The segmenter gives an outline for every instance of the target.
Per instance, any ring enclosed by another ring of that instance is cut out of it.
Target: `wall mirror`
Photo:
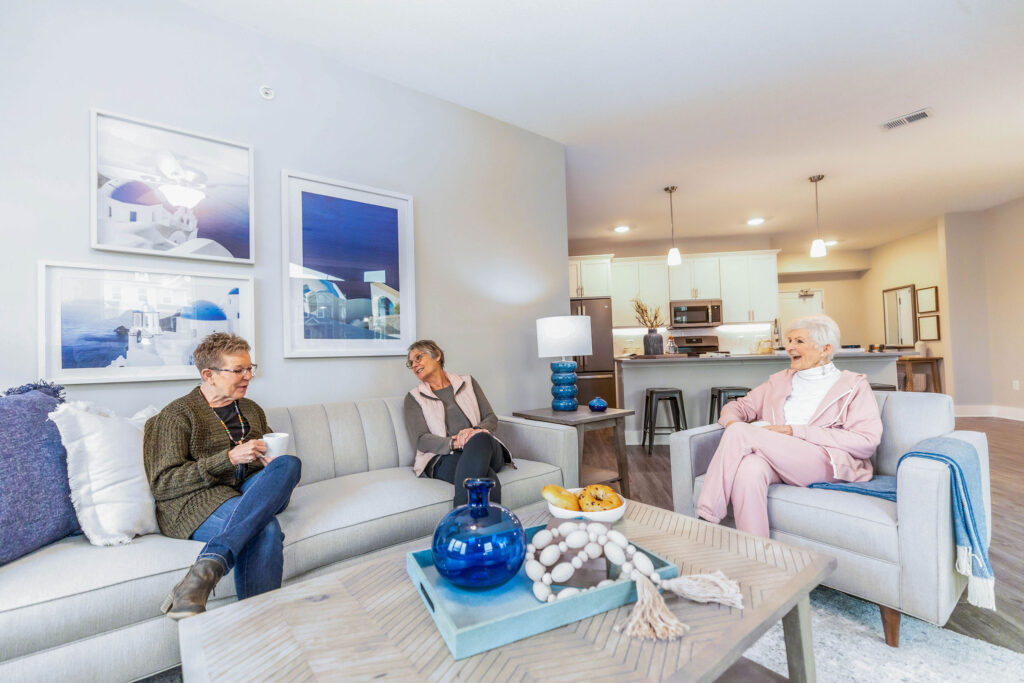
[[[900,287],[883,290],[883,304],[885,339],[885,347],[901,347],[906,348],[913,347],[916,340],[916,316],[915,285],[908,285]]]

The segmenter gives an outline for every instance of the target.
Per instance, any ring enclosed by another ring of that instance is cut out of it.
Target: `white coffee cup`
[[[262,439],[266,445],[267,449],[263,457],[269,461],[281,455],[287,454],[289,449],[290,435],[287,433],[281,433],[275,432],[263,435]]]

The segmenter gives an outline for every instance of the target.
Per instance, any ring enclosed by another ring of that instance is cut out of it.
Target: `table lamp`
[[[561,360],[550,362],[552,387],[552,409],[556,411],[574,411],[578,408],[576,380],[576,362],[566,357],[592,355],[591,325],[590,316],[556,316],[537,319],[538,357],[543,358],[561,356]]]

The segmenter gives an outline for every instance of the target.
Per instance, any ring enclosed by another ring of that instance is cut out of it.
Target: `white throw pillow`
[[[80,526],[93,545],[117,545],[130,543],[134,536],[158,532],[154,501],[143,464],[143,431],[146,420],[158,412],[152,405],[127,418],[118,416],[111,411],[87,402],[78,401],[61,404],[49,417],[57,425],[66,451],[71,497]]]

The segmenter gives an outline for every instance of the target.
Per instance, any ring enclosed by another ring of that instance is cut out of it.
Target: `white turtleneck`
[[[841,373],[831,362],[825,365],[798,371],[794,374],[792,384],[792,392],[786,400],[784,407],[786,425],[807,425],[821,404],[825,396],[839,379]]]

